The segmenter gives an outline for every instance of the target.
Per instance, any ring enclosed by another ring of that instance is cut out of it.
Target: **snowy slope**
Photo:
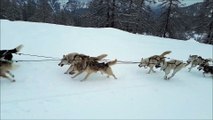
[[[113,71],[118,78],[117,81],[112,78],[107,78],[99,73],[93,74],[84,82],[79,81],[86,75],[84,74],[73,79],[68,75],[63,74],[69,66],[66,66],[62,68],[57,65],[60,62],[23,62],[15,63],[16,68],[12,71],[15,75],[16,83],[11,83],[5,79],[1,79],[1,119],[94,119],[98,119],[103,118],[108,119],[112,118],[127,119],[203,119],[212,119],[212,78],[208,76],[204,78],[201,72],[194,69],[189,73],[186,68],[176,74],[173,79],[167,81],[163,79],[164,73],[158,69],[157,73],[147,74],[147,69],[139,68],[137,64],[119,64],[112,66]],[[1,19],[1,49],[6,49],[13,48],[20,44],[25,45],[21,52],[46,56],[59,57],[60,59],[64,53],[77,52],[87,54],[91,56],[96,56],[104,53],[108,54],[108,59],[114,59],[132,61],[140,61],[141,57],[148,57],[155,54],[160,54],[167,50],[173,51],[168,57],[186,61],[190,54],[196,54],[208,59],[212,57],[212,46],[198,43],[192,40],[186,41],[173,40],[150,36],[137,35],[111,28],[81,28],[39,23],[21,22],[12,22]],[[14,60],[29,59],[42,59],[37,57],[21,56],[15,55]]]

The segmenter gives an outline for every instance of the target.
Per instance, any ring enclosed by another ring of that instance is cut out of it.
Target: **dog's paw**
[[[12,80],[11,82],[16,82],[16,80]]]

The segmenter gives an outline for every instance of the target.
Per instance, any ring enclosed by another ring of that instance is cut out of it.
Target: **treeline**
[[[192,37],[196,37],[198,41],[209,44],[213,44],[213,0],[204,0],[204,2],[187,7],[183,7],[181,0],[158,0],[161,4],[154,8],[149,7],[149,3],[154,3],[158,1],[156,0],[93,0],[89,3],[82,3],[76,0],[69,0],[66,4],[62,5],[60,4],[59,0],[1,0],[0,19],[19,20],[41,22],[77,26],[90,27],[111,27],[121,29],[129,32],[141,34],[145,34],[163,37],[186,40]]]

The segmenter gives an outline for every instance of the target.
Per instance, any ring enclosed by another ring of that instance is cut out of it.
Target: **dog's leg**
[[[167,68],[164,72],[165,72],[164,79],[164,80],[168,80],[168,77],[167,77],[170,72],[169,70],[168,72]]]
[[[147,74],[150,74],[151,70],[152,72],[153,67],[151,66]]]
[[[188,72],[190,72],[192,68],[196,67],[198,65],[192,64],[191,63],[191,67],[190,67]]]
[[[205,72],[203,72],[203,77],[205,77]]]
[[[83,73],[83,71],[78,72],[76,75],[75,75],[71,78],[74,78]]]
[[[172,75],[169,77],[168,76],[168,80],[172,78],[176,73],[178,71],[173,71]]]
[[[115,78],[113,79],[117,79],[117,78],[113,73],[112,76]]]
[[[70,66],[66,72],[63,74],[68,74],[73,71],[73,67],[75,66],[71,65]]]
[[[9,78],[11,82],[15,82],[16,80],[14,78],[15,76],[9,71],[5,71],[8,73],[9,77],[7,78]]]
[[[156,73],[156,70],[155,72],[153,68],[152,71],[154,73]]]
[[[111,74],[114,78],[114,79],[118,79],[117,78],[112,71],[111,67],[107,69],[106,73],[108,76],[107,75],[108,79]]]
[[[5,78],[6,78],[12,82],[15,82],[14,75],[8,71],[6,71],[6,73],[1,76]]]
[[[88,73],[87,74],[84,79],[81,80],[81,82],[85,81],[89,76],[91,73],[90,72]]]

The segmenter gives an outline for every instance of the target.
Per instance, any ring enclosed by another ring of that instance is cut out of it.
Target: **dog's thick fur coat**
[[[112,61],[105,63],[100,63],[97,61],[93,59],[84,58],[78,57],[76,57],[73,63],[74,68],[73,71],[77,71],[78,73],[71,78],[73,78],[77,77],[79,75],[84,72],[88,73],[87,74],[84,79],[80,80],[82,81],[86,80],[89,76],[90,74],[95,73],[99,71],[102,73],[108,74],[107,75],[107,77],[112,76],[116,79],[117,79],[117,78],[112,71],[111,67],[109,67],[115,64],[116,64],[117,60]]]
[[[92,60],[99,61],[106,57],[108,55],[106,54],[102,54],[96,57],[91,57],[83,54],[75,53],[70,53],[66,55],[63,55],[63,58],[62,58],[60,63],[58,65],[62,67],[64,65],[70,65],[70,66],[65,73],[66,74],[74,74],[75,71],[73,71],[74,67],[73,63],[76,57],[81,57],[83,59]]]
[[[189,55],[189,57],[187,61],[189,63],[191,63],[191,66],[188,68],[190,73],[191,69],[202,64],[209,65],[209,62],[213,62],[213,60],[211,58],[207,59],[202,58],[201,56],[195,55]]]
[[[183,68],[187,66],[188,65],[190,64],[188,63],[184,63],[183,61],[177,60],[171,60],[169,61],[163,61],[159,64],[161,64],[161,70],[163,70],[165,72],[164,79],[167,80],[171,79],[175,74]],[[171,76],[169,78],[168,75],[173,69],[173,72]]]
[[[166,55],[171,53],[171,51],[166,51],[164,52],[160,55],[156,55],[143,59],[142,57],[140,64],[137,66],[142,67],[149,67],[150,68],[148,72],[149,75],[151,71],[154,72],[155,72],[153,68],[155,68],[153,67],[159,65],[162,60],[163,62],[165,58],[165,54]]]
[[[23,46],[24,45],[20,45],[16,47],[16,48],[8,50],[0,50],[0,77],[3,77],[8,79],[13,82],[15,82],[14,76],[10,71],[12,68],[13,67],[12,62],[13,55],[11,54],[19,52]]]

